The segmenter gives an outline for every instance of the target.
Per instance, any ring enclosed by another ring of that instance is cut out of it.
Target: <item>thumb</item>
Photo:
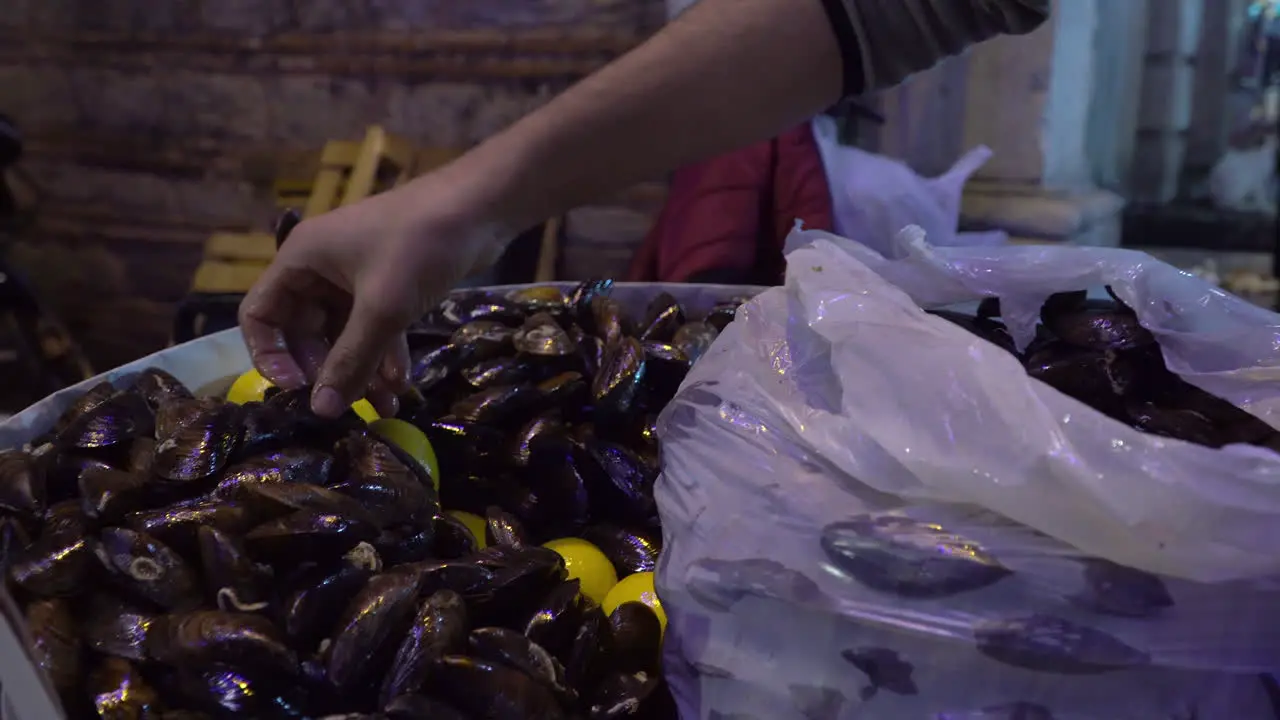
[[[357,295],[356,301],[343,329],[321,367],[311,401],[313,412],[324,417],[338,417],[354,402],[360,398],[375,378],[380,362],[396,337],[404,328],[400,320],[401,313],[395,307]]]

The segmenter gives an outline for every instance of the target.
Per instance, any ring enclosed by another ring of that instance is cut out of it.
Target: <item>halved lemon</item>
[[[369,421],[369,426],[372,431],[387,441],[397,446],[426,467],[438,493],[439,487],[439,469],[437,457],[428,439],[420,429],[412,424],[396,418],[378,419],[375,414],[374,419]],[[368,402],[361,400],[353,406],[360,415],[359,404]]]
[[[555,551],[563,557],[568,571],[568,579],[579,579],[582,594],[598,604],[603,604],[610,592],[618,583],[615,569],[603,552],[593,544],[579,538],[564,538],[545,542],[544,547]]]
[[[667,622],[667,618],[657,595],[654,583],[654,576],[652,572],[641,572],[623,578],[607,595],[601,606],[606,615],[611,615],[618,606],[626,602],[640,602],[650,607],[658,618],[664,633]]]

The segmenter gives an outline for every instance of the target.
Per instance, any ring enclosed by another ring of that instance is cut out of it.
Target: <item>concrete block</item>
[[[168,134],[180,136],[206,136],[236,140],[260,141],[267,138],[270,121],[267,94],[262,79],[249,75],[212,74],[186,70],[175,70],[158,74],[164,103],[164,122]]]
[[[24,66],[14,65],[0,65],[0,110],[11,116],[20,128],[28,132],[36,132],[50,128],[65,128],[75,125],[79,119],[78,107],[70,78],[63,68],[50,65],[29,64]]]
[[[388,100],[392,90],[390,86],[360,79],[331,77],[319,75],[284,75],[264,81],[270,118],[270,139],[286,142],[292,147],[318,147],[330,139],[354,139],[363,137],[365,126],[383,121],[387,116]]]
[[[471,131],[478,108],[486,102],[487,94],[484,87],[476,83],[435,82],[422,84],[398,84],[389,89],[389,102],[385,125],[389,131],[428,145],[451,147],[464,147],[474,142]]]
[[[27,30],[31,13],[32,0],[5,0],[0,3],[0,29],[7,30]]]
[[[163,132],[165,123],[163,97],[156,76],[148,72],[126,72],[85,67],[75,68],[72,77],[72,84],[80,109],[80,125],[90,131],[120,132],[124,131],[142,133]]]
[[[293,4],[287,0],[219,0],[212,3],[205,2],[200,6],[199,19],[202,26],[207,29],[240,33],[251,37],[264,36],[289,27],[295,23]]]

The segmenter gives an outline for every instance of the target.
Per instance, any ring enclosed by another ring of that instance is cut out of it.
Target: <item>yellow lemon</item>
[[[359,417],[367,423],[372,423],[379,420],[380,416],[371,404],[366,399],[361,399],[352,404],[351,408]]]
[[[272,383],[263,376],[255,369],[250,369],[235,380],[228,391],[226,398],[228,402],[239,404],[262,401],[267,389],[273,387]]]
[[[484,519],[477,515],[464,511],[452,510],[447,512],[463,523],[476,539],[479,548],[482,549],[486,547],[485,531],[486,523]]]
[[[544,547],[555,551],[563,557],[568,571],[568,579],[579,579],[582,594],[597,604],[602,604],[611,591],[618,583],[616,572],[609,560],[595,545],[578,538],[564,538],[545,542]]]
[[[437,457],[428,439],[420,429],[408,422],[394,418],[377,419],[375,414],[375,419],[368,422],[372,431],[387,441],[394,444],[421,463],[428,470],[437,491],[439,490],[439,469]],[[363,400],[352,406],[357,409]]]
[[[653,572],[641,572],[623,578],[607,595],[601,606],[605,614],[611,614],[620,605],[626,602],[640,602],[650,607],[657,616],[664,633],[667,622],[666,616],[656,592],[654,582]]]

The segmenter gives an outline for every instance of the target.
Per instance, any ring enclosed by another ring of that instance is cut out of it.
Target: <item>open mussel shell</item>
[[[221,475],[213,496],[224,499],[234,499],[242,497],[242,492],[255,486],[305,483],[319,485],[327,485],[332,476],[335,459],[330,453],[306,447],[292,447],[248,458],[228,467]]]
[[[452,294],[440,304],[441,317],[449,323],[462,326],[475,321],[486,320],[510,326],[516,326],[524,319],[525,314],[517,303],[506,298],[486,291],[465,291]]]
[[[692,321],[684,324],[675,332],[669,344],[678,349],[689,359],[690,363],[694,363],[709,349],[718,336],[719,332],[715,327],[704,321]]]
[[[467,654],[480,660],[510,667],[545,685],[558,696],[571,699],[575,693],[566,686],[564,668],[547,650],[519,632],[499,627],[486,627],[473,629],[467,640]]]
[[[396,446],[368,433],[353,433],[344,440],[341,452],[347,472],[347,480],[332,488],[359,501],[383,524],[390,525],[403,523],[424,526],[440,511],[438,499],[429,472]]]
[[[335,627],[327,653],[327,676],[331,684],[341,693],[349,692],[382,676],[392,658],[387,651],[388,641],[403,637],[412,620],[422,582],[421,576],[411,573],[381,573],[371,578],[348,605]]]
[[[1052,334],[1072,346],[1096,350],[1123,350],[1154,344],[1156,339],[1149,331],[1142,327],[1135,313],[1120,303],[1110,300],[1094,300],[1083,297],[1078,293],[1058,293],[1047,299],[1041,310],[1041,321]]]
[[[259,611],[267,608],[270,597],[270,584],[273,578],[271,569],[252,560],[236,540],[212,527],[200,527],[197,532],[199,555],[207,597],[221,610],[247,612]]]
[[[108,398],[77,415],[56,437],[55,444],[62,449],[103,449],[118,446],[138,438],[152,435],[155,427],[154,415],[141,396],[130,392],[118,392]]]
[[[445,657],[434,663],[426,685],[428,694],[442,699],[472,717],[499,720],[535,719],[556,720],[566,717],[556,697],[549,688],[520,671],[502,664],[487,662],[469,657],[454,655]]]
[[[349,517],[315,510],[299,510],[254,527],[244,537],[245,548],[251,556],[277,568],[295,566],[302,562],[338,559],[362,542],[367,543],[378,537],[377,527]]]
[[[640,672],[658,673],[661,653],[662,627],[660,620],[650,607],[640,602],[626,602],[621,604],[610,614],[609,619],[612,647],[611,661],[616,670],[629,673]]]
[[[193,397],[191,391],[173,375],[162,369],[152,367],[143,370],[134,378],[129,388],[133,392],[142,397],[153,411],[166,402],[177,399],[189,399]]]
[[[198,610],[191,612],[158,617],[147,635],[146,644],[149,657],[160,663],[187,668],[201,668],[219,664],[240,668],[247,672],[273,678],[295,678],[300,672],[298,658],[287,646],[281,633],[270,620],[258,614],[212,610]]]
[[[524,322],[513,338],[514,347],[519,352],[537,358],[562,358],[572,356],[577,350],[577,342],[551,314],[540,313],[531,316]]]
[[[340,562],[336,564],[307,565],[285,580],[278,613],[278,622],[292,647],[315,649],[333,627],[334,618],[338,617],[373,575],[371,569],[347,562]]]
[[[864,515],[825,526],[821,534],[821,546],[834,566],[871,589],[911,598],[940,598],[989,586],[1011,574],[998,560],[976,543],[948,532],[936,525],[918,522],[907,517]]]
[[[397,648],[395,656],[381,686],[379,706],[385,706],[396,697],[416,692],[421,689],[434,662],[446,655],[464,652],[467,642],[468,619],[463,596],[449,590],[439,590],[422,601],[406,635]]]
[[[192,408],[191,415],[180,420],[168,436],[159,436],[152,471],[163,478],[174,481],[193,481],[209,477],[226,467],[237,447],[243,430],[241,424],[242,412],[239,406],[227,402],[214,405],[197,405]]]
[[[163,718],[161,698],[154,688],[148,683],[136,666],[127,659],[116,657],[107,657],[100,660],[89,673],[87,687],[98,716],[104,718]]]
[[[88,527],[77,501],[64,501],[53,506],[46,512],[44,526],[39,536],[24,550],[14,558],[9,568],[9,575],[15,584],[33,595],[41,597],[70,596],[81,592],[92,557],[93,538],[88,533]]]
[[[36,600],[27,605],[24,615],[31,640],[31,656],[36,666],[46,674],[59,694],[64,698],[71,697],[80,687],[84,666],[81,636],[78,630],[72,608],[66,600],[56,598]]]
[[[201,595],[196,574],[183,558],[167,546],[147,535],[123,528],[101,529],[94,553],[107,577],[126,594],[169,610],[194,608],[200,603]]]
[[[654,571],[661,548],[661,543],[646,534],[603,523],[585,527],[580,533],[581,537],[601,550],[614,567],[619,579],[637,573]]]
[[[543,312],[555,315],[562,314],[567,311],[568,303],[568,298],[559,288],[552,285],[539,285],[526,288],[515,289],[506,294],[506,299],[516,304],[528,315],[532,315]]]
[[[650,301],[640,325],[639,338],[642,342],[666,343],[672,339],[675,333],[685,322],[685,314],[678,300],[668,292],[661,292]]]

